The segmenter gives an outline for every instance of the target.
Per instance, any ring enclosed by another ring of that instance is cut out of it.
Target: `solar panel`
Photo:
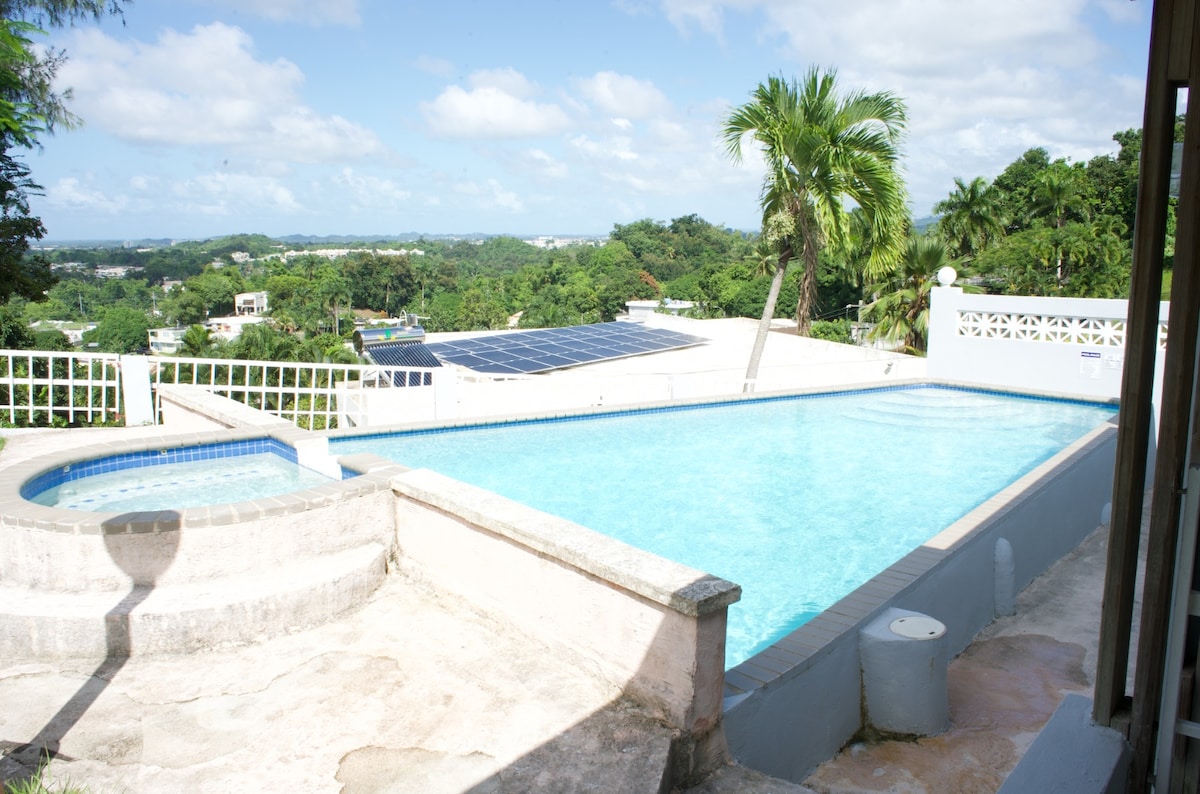
[[[451,341],[426,343],[425,347],[444,363],[456,364],[478,372],[498,374],[530,374],[589,363],[704,344],[707,339],[661,328],[649,328],[631,322],[609,322],[582,326],[530,330]]]
[[[434,368],[442,366],[440,361],[431,353],[423,343],[400,342],[398,343],[374,344],[366,346],[363,351],[373,363],[384,366]],[[392,376],[392,384],[397,387],[420,386],[432,385],[432,374],[428,372],[395,372]]]
[[[371,345],[365,348],[365,352],[374,363],[386,366],[417,367],[440,367],[441,363],[428,348],[424,343],[392,343]]]

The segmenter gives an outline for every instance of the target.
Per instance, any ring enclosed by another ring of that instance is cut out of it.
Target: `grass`
[[[68,779],[60,783],[45,779],[49,762],[48,756],[40,764],[32,776],[28,779],[4,784],[3,794],[91,794],[86,786],[80,786],[73,783]]]

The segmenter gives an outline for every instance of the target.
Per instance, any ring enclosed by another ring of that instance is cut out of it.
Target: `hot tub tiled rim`
[[[286,458],[295,459],[294,441],[312,436],[301,429],[265,432],[261,428],[248,427],[187,433],[164,434],[89,445],[47,453],[10,465],[0,487],[0,517],[18,526],[75,535],[131,534],[173,531],[189,527],[223,526],[264,517],[303,512],[329,503],[390,489],[390,479],[407,468],[371,455],[342,456],[338,462],[351,477],[312,488],[253,500],[174,510],[156,510],[140,512],[90,512],[39,505],[21,496],[24,485],[49,472],[95,459],[158,451],[167,448],[209,447],[258,441],[282,447]]]

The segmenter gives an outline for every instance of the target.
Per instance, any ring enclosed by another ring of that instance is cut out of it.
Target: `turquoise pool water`
[[[218,504],[234,503],[306,489],[331,482],[330,478],[270,453],[256,453],[227,457],[169,463],[104,472],[65,482],[28,497],[34,503],[78,510],[128,512],[183,509]]]
[[[743,585],[743,600],[730,608],[726,664],[731,668],[793,630],[1115,413],[1113,407],[932,387],[916,387],[575,419],[334,440],[333,453],[372,452],[412,467],[429,468],[584,525],[641,548]]]

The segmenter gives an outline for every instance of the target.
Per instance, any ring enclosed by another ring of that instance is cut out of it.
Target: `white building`
[[[238,293],[235,298],[235,311],[236,315],[241,316],[247,315],[254,316],[265,314],[268,309],[268,293],[264,291],[258,292]]]

